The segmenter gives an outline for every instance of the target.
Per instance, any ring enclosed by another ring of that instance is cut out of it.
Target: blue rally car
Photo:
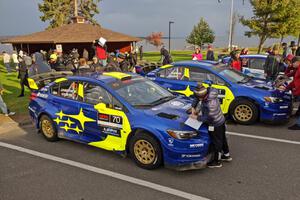
[[[269,86],[264,81],[252,78],[234,70],[230,69],[223,64],[211,61],[205,61],[201,62],[197,61],[184,61],[180,62],[176,62],[170,65],[163,66],[147,74],[146,77],[173,92],[182,94],[188,97],[193,96],[193,91],[197,84],[197,82],[204,82],[209,81],[213,83],[211,86],[219,90],[219,98],[221,103],[221,107],[224,114],[229,114],[238,123],[247,125],[255,123],[257,120],[274,122],[288,119],[291,109],[291,95],[288,93],[281,93]]]
[[[138,75],[115,72],[109,72],[101,75],[97,74],[83,77],[73,76],[59,78],[44,86],[38,86],[34,78],[30,80],[30,87],[36,90],[31,95],[29,110],[31,118],[36,126],[48,141],[56,141],[60,138],[72,140],[125,155],[129,152],[138,166],[148,169],[153,169],[163,164],[168,167],[181,170],[203,168],[207,161],[208,149],[210,142],[207,126],[203,125],[197,131],[184,124],[188,116],[187,112],[191,107],[191,102],[188,98],[181,96],[175,96],[167,90],[153,82]]]

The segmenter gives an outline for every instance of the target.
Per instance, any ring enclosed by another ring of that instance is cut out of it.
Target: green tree
[[[77,0],[43,0],[43,2],[38,4],[39,10],[39,11],[43,13],[43,15],[39,18],[45,22],[49,20],[50,24],[48,28],[52,28],[62,26],[63,24],[67,24],[70,23],[72,17],[76,16],[75,11],[75,1]],[[97,6],[100,1],[101,0],[79,0],[76,5],[77,5],[78,14],[83,17],[88,21],[94,24],[98,24],[97,23],[94,19],[94,15],[99,13],[99,10]]]
[[[186,39],[187,43],[200,46],[200,48],[203,44],[208,43],[213,43],[215,38],[215,36],[214,31],[210,28],[208,23],[203,19],[205,18],[201,18],[198,24],[194,26],[193,30],[192,31],[188,37]]]
[[[300,9],[300,1],[298,0],[284,0],[280,6],[281,6],[280,11],[281,9],[281,12],[277,14],[277,21],[276,23],[277,31],[274,35],[275,38],[280,38],[282,43],[284,37],[285,38],[290,35],[298,36],[298,34],[300,31],[300,13],[299,15]]]
[[[259,40],[258,53],[260,53],[262,49],[264,43],[268,38],[283,37],[292,32],[291,24],[289,24],[295,15],[300,13],[299,12],[295,13],[291,13],[288,9],[292,9],[292,4],[299,0],[279,0],[281,1],[273,0],[250,0],[251,6],[252,4],[254,16],[249,19],[246,19],[242,16],[240,20],[243,25],[249,27],[250,31],[246,31],[245,34],[247,37],[258,36]]]

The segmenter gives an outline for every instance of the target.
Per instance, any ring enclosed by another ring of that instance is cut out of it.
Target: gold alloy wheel
[[[46,137],[51,138],[54,136],[54,128],[53,130],[52,123],[48,120],[43,120],[41,124],[43,133],[44,133]]]
[[[247,105],[243,104],[241,105],[239,105],[235,108],[234,115],[237,120],[244,122],[248,121],[253,117],[253,113],[252,109]]]
[[[134,152],[135,156],[141,163],[146,165],[149,164],[153,163],[156,157],[156,153],[151,143],[145,140],[138,140],[134,145]]]

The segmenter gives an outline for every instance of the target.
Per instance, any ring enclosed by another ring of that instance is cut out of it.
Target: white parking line
[[[268,137],[259,136],[246,134],[239,133],[233,132],[227,132],[228,135],[230,135],[244,137],[258,139],[270,141],[285,143],[292,144],[300,145],[300,142],[296,141],[281,139],[274,138]]]
[[[124,181],[134,184],[146,187],[155,190],[166,193],[186,199],[193,200],[210,200],[207,198],[188,193],[175,189],[157,184],[140,179],[132,177],[111,171],[99,168],[89,165],[70,160],[51,155],[28,149],[14,145],[6,143],[0,142],[0,147],[4,147],[10,149],[25,153],[38,157],[57,162],[61,163],[75,167],[85,170],[97,173],[103,175],[111,177]]]

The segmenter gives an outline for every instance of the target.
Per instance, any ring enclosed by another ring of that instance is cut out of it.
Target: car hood
[[[154,116],[160,120],[164,120],[166,122],[175,123],[173,122],[178,122],[180,123],[185,122],[188,117],[188,110],[190,110],[192,102],[191,100],[185,97],[179,96],[169,101],[151,108],[143,111],[148,115]]]

